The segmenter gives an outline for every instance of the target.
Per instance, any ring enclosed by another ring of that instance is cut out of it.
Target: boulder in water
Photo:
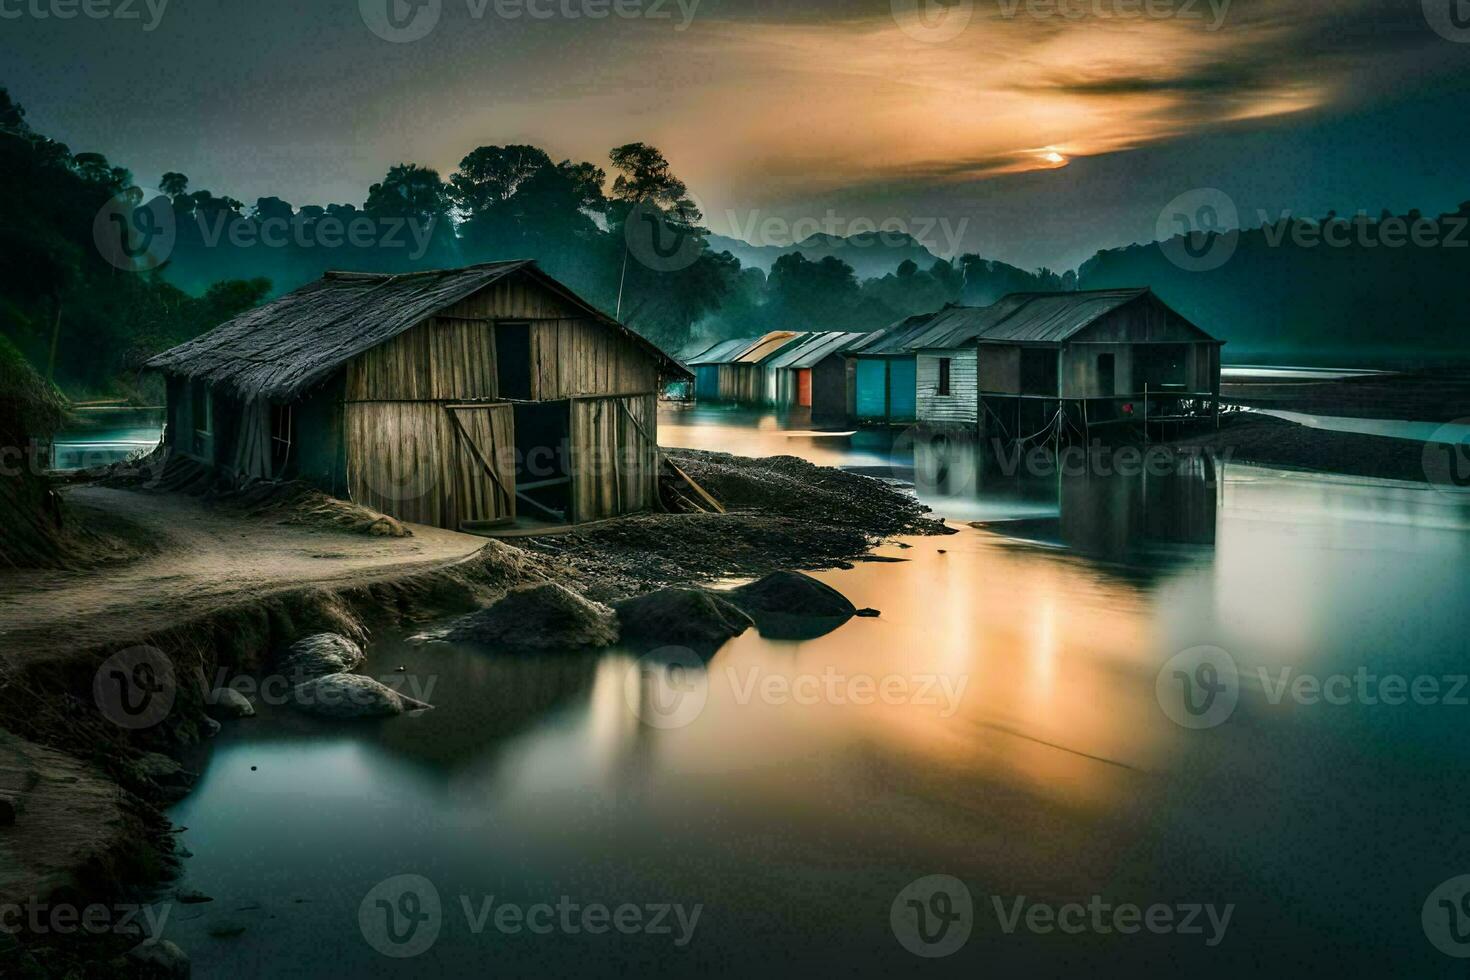
[[[335,633],[320,633],[301,638],[290,646],[279,662],[280,671],[294,678],[303,679],[351,671],[362,663],[364,655],[360,647],[350,639]]]
[[[409,711],[429,709],[431,705],[403,695],[378,681],[362,675],[337,673],[314,678],[296,686],[292,693],[292,704],[300,710],[323,717],[341,720],[390,717]]]
[[[240,692],[228,687],[213,690],[206,699],[205,709],[209,716],[216,719],[235,719],[255,716],[255,710],[249,699]]]
[[[613,603],[624,639],[641,644],[685,646],[697,651],[711,653],[727,640],[741,634],[754,623],[750,617],[722,596],[697,588],[675,587],[660,590]]]
[[[154,938],[148,939],[134,947],[127,953],[127,959],[132,967],[144,976],[162,978],[188,978],[191,974],[191,964],[188,956],[173,941]]]
[[[807,639],[822,635],[836,628],[853,616],[857,610],[849,600],[838,591],[805,574],[789,571],[777,571],[769,574],[756,581],[736,588],[725,594],[729,601],[753,618],[763,636],[778,639]]]
[[[461,618],[445,629],[424,635],[420,638],[470,642],[525,652],[558,651],[611,645],[619,639],[618,616],[608,606],[590,601],[559,584],[544,582],[517,588],[489,607]]]

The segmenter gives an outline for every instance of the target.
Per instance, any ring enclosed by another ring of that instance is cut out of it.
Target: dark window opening
[[[291,459],[291,451],[294,438],[294,421],[291,405],[271,405],[271,474],[276,477],[283,476]]]
[[[1115,354],[1100,354],[1097,358],[1097,364],[1098,386],[1101,393],[1106,396],[1115,395],[1116,385]]]
[[[938,395],[943,396],[947,396],[951,394],[951,358],[940,358],[938,364]]]
[[[532,398],[530,325],[525,323],[496,323],[495,328],[495,349],[498,397],[505,399],[528,400]]]
[[[1138,391],[1149,390],[1188,390],[1187,370],[1189,346],[1181,344],[1143,344],[1138,346],[1134,354],[1134,389]]]
[[[1044,395],[1053,396],[1058,393],[1058,375],[1057,356],[1056,351],[1049,349],[1023,348],[1021,352],[1020,367],[1021,393],[1029,395]]]

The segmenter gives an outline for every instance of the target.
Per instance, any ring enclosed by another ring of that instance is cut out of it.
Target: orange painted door
[[[798,369],[796,373],[797,377],[797,404],[801,407],[812,407],[812,374],[811,369]]]

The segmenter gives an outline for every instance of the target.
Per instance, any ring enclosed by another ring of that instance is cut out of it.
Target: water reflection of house
[[[1022,293],[1008,295],[987,308],[950,307],[932,316],[908,344],[916,353],[916,413],[925,425],[976,428],[984,435],[1013,439],[1064,429],[1080,435],[1102,426],[1127,425],[1148,427],[1219,412],[1220,342],[1162,302],[1151,290],[1139,288],[1067,293]]]
[[[457,529],[514,520],[519,508],[561,520],[584,521],[652,507],[657,495],[656,397],[662,380],[688,378],[688,371],[644,338],[602,313],[527,260],[403,275],[334,272],[149,361],[167,377],[167,443],[173,452],[209,465],[238,479],[300,478],[406,521]]]

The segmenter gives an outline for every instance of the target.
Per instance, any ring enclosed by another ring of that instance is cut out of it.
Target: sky
[[[33,126],[78,150],[100,150],[150,188],[169,169],[187,173],[192,185],[246,200],[275,195],[295,204],[358,203],[392,164],[415,161],[449,175],[466,152],[483,144],[533,143],[560,157],[606,164],[609,148],[638,139],[660,147],[697,197],[713,231],[775,245],[817,230],[843,234],[879,227],[908,230],[938,254],[973,251],[1025,267],[1073,268],[1100,248],[1153,239],[1171,200],[1219,190],[1247,225],[1284,214],[1452,208],[1470,196],[1464,161],[1470,146],[1470,2],[1459,0],[886,0],[313,0],[85,0],[0,0],[0,80],[27,109]]]

